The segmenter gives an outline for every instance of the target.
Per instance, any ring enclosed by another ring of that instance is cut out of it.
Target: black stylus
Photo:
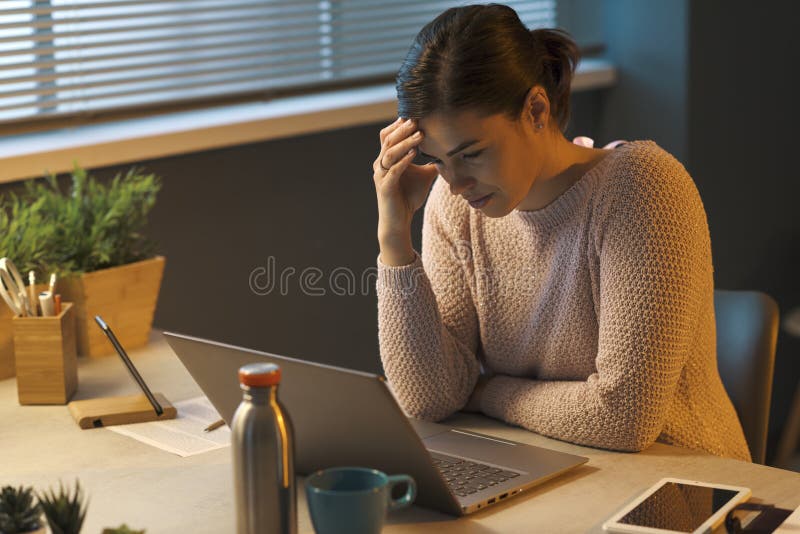
[[[95,321],[106,334],[117,352],[122,359],[129,371],[152,405],[155,411],[158,416],[162,415],[163,411],[162,407],[155,398],[129,358],[125,351],[108,325],[103,320],[100,316],[95,316]]]

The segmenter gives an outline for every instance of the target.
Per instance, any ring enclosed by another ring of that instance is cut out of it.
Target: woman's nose
[[[450,187],[450,190],[453,195],[461,195],[466,191],[474,187],[475,180],[473,178],[463,177],[456,176],[456,177],[451,176],[449,177],[445,177]]]

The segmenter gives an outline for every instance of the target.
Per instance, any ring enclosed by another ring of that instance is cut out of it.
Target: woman
[[[379,212],[378,306],[381,356],[386,374],[404,410],[411,416],[437,421],[459,410],[478,411],[547,436],[583,445],[625,451],[639,451],[657,441],[749,461],[750,456],[738,418],[721,382],[716,364],[712,258],[706,216],[696,187],[681,163],[651,141],[633,141],[605,151],[568,142],[562,132],[567,122],[570,84],[579,55],[575,43],[562,30],[528,30],[510,7],[493,4],[448,9],[420,31],[396,77],[400,118],[380,132],[381,150],[373,165]],[[410,230],[413,213],[425,204],[421,258],[412,248]],[[417,154],[432,158],[428,165],[411,164]]]

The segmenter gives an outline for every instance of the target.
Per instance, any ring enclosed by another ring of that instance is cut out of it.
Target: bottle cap
[[[249,386],[262,387],[278,385],[281,380],[281,370],[278,365],[270,363],[253,363],[241,367],[238,372],[239,380],[241,385]]]

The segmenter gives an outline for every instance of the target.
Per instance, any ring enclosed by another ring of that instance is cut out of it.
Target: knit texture
[[[380,352],[386,376],[404,411],[411,416],[436,422],[465,407],[481,373],[491,376],[483,392],[480,409],[488,415],[562,441],[615,450],[639,451],[657,441],[749,461],[750,454],[737,416],[717,370],[711,247],[705,211],[698,190],[682,164],[652,141],[633,141],[612,150],[550,205],[535,211],[514,211],[506,217],[492,219],[473,209],[439,177],[434,184],[424,211],[422,251],[409,266],[389,267],[378,261],[377,285]]]

